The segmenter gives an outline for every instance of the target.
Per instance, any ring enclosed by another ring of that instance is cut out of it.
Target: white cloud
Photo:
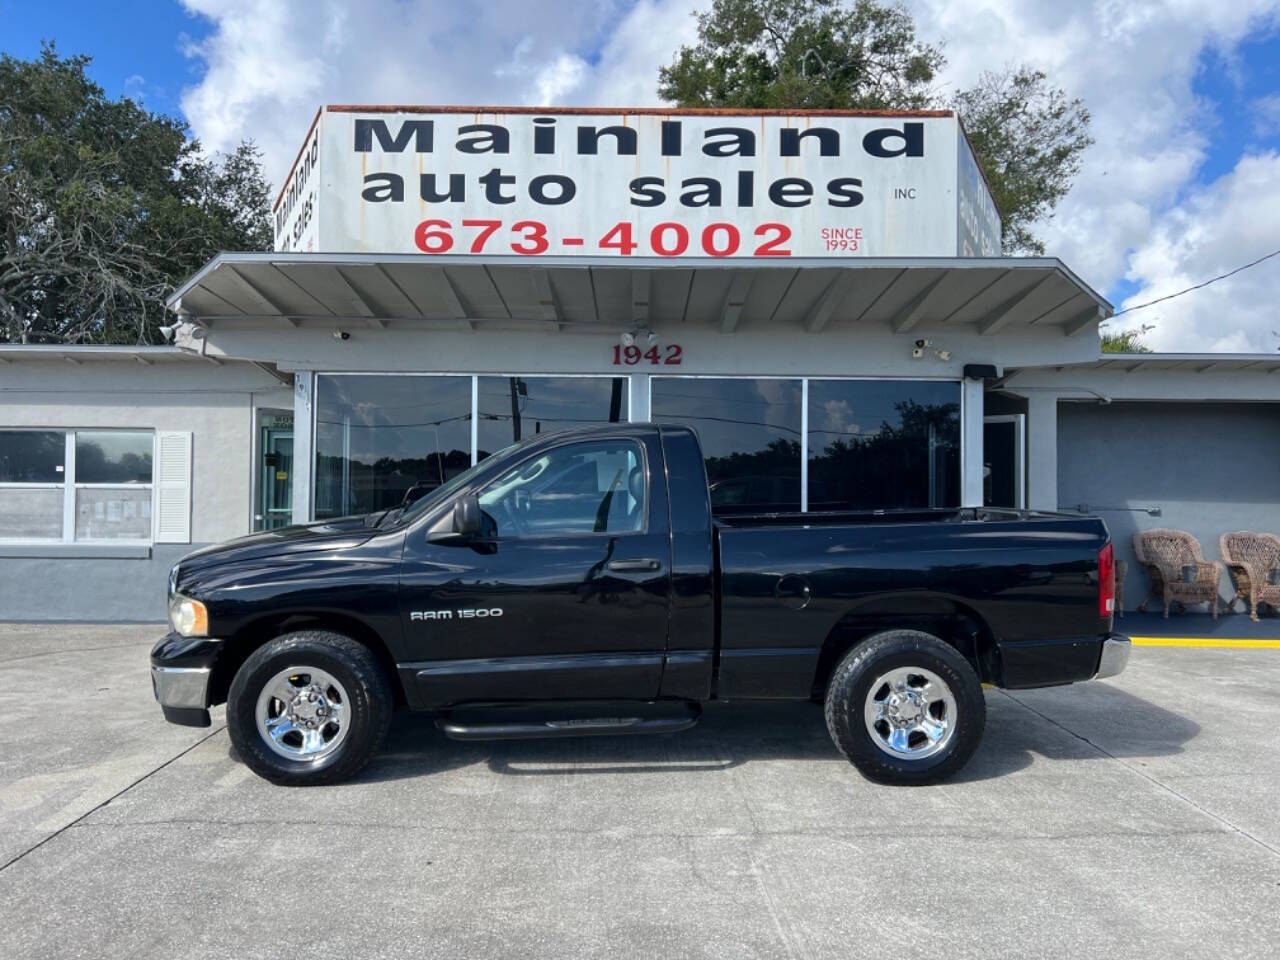
[[[1266,137],[1280,134],[1280,94],[1273,94],[1255,99],[1251,104],[1251,108],[1254,114],[1254,133],[1259,136]]]
[[[186,8],[213,21],[208,38],[185,49],[206,68],[200,82],[183,93],[182,108],[207,149],[227,151],[247,135],[256,139],[266,155],[267,174],[278,182],[287,170],[317,107],[324,103],[509,104],[596,104],[615,98],[624,105],[656,103],[656,69],[692,31],[689,0],[558,0],[554,3],[502,0],[470,5],[449,0],[366,0],[358,6],[333,0],[181,0]]]
[[[212,34],[188,52],[205,66],[204,76],[183,96],[182,107],[207,148],[225,150],[252,135],[266,152],[268,175],[282,177],[317,106],[323,103],[553,104],[644,105],[656,103],[657,69],[695,35],[694,9],[706,8],[711,0],[495,0],[479,5],[442,0],[368,0],[358,5],[329,0],[181,0],[188,9],[212,20]],[[1091,108],[1095,138],[1076,186],[1041,233],[1049,248],[1104,293],[1125,276],[1147,291],[1165,288],[1178,275],[1193,283],[1214,272],[1208,266],[1250,249],[1228,219],[1220,223],[1221,235],[1194,221],[1213,200],[1233,198],[1240,184],[1253,181],[1253,209],[1268,208],[1280,195],[1280,177],[1254,182],[1259,156],[1205,189],[1194,186],[1211,138],[1224,133],[1242,138],[1258,131],[1220,131],[1210,105],[1197,99],[1192,86],[1208,49],[1230,74],[1244,69],[1234,51],[1249,32],[1277,23],[1277,0],[1096,0],[1053,4],[1038,0],[907,0],[925,38],[944,41],[949,61],[942,89],[967,86],[984,70],[1015,62],[1035,65]],[[1186,305],[1164,311],[1154,340],[1164,348],[1241,344],[1266,349],[1274,322],[1251,310],[1233,310],[1228,320],[1196,305],[1211,302],[1201,293],[1184,298]],[[1259,122],[1280,121],[1280,100],[1267,99],[1258,109]],[[1179,227],[1202,230],[1194,255],[1176,235]],[[1243,296],[1243,281],[1232,278],[1214,296]],[[1187,319],[1192,308],[1209,312]]]
[[[1192,87],[1206,50],[1215,51],[1238,71],[1234,50],[1247,34],[1277,21],[1275,0],[1166,0],[1095,0],[1083,3],[1045,3],[1034,0],[915,0],[912,6],[925,37],[945,39],[949,64],[942,81],[948,88],[966,87],[985,69],[999,68],[1006,62],[1024,62],[1044,70],[1055,84],[1082,98],[1092,113],[1095,144],[1087,153],[1081,175],[1054,218],[1039,230],[1049,249],[1104,293],[1124,277],[1149,287],[1167,281],[1166,274],[1148,274],[1154,261],[1142,254],[1158,242],[1153,234],[1186,217],[1195,196],[1187,194],[1206,156],[1210,138],[1220,133],[1211,105],[1198,100]],[[1198,349],[1208,342],[1227,344],[1225,337],[1209,338],[1180,323],[1152,336],[1163,349]],[[1262,322],[1239,313],[1242,336],[1231,342],[1265,347]],[[1263,202],[1280,199],[1280,179],[1256,185]],[[1195,283],[1213,272],[1206,263],[1186,263],[1188,280]]]
[[[1150,235],[1133,254],[1129,278],[1143,284],[1121,307],[1154,300],[1230,270],[1280,248],[1280,152],[1244,156],[1231,173],[1189,194],[1186,199],[1158,218]],[[1276,306],[1280,280],[1280,257],[1202,289],[1118,319],[1121,325],[1149,323],[1155,327],[1147,339],[1153,348],[1199,351],[1273,351],[1278,344],[1272,331],[1280,328],[1280,313]]]

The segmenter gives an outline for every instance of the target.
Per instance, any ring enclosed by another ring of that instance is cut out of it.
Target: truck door
[[[657,696],[667,643],[671,564],[667,495],[658,436],[636,438],[633,430],[629,436],[574,441],[533,452],[479,490],[479,502],[493,536],[465,545],[429,543],[423,530],[411,534],[406,542],[401,580],[402,619],[420,701],[426,706],[469,701],[560,699],[648,699]]]

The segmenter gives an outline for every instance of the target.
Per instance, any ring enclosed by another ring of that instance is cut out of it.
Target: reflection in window
[[[316,398],[316,436],[315,517],[319,519],[370,512],[399,505],[411,487],[426,494],[471,465],[471,377],[436,376],[318,376]]]
[[[481,459],[517,441],[539,434],[599,423],[624,422],[628,419],[627,378],[580,377],[478,377],[478,402],[477,459]]]
[[[112,484],[148,484],[152,482],[152,464],[153,434],[140,432],[108,431],[77,431],[75,438],[75,479],[77,483]]]
[[[61,483],[64,479],[63,471],[65,448],[65,435],[63,431],[0,431],[0,483]]]
[[[801,427],[801,384],[799,380],[707,378],[654,378],[651,382],[651,415],[654,422],[687,424],[697,431],[705,455],[713,512],[722,514],[773,511],[795,511],[800,509]]]
[[[493,520],[499,537],[558,536],[591,533],[632,532],[642,530],[644,518],[645,480],[637,445],[624,440],[560,446],[534,459],[525,461],[492,482],[479,497],[481,508]]]
[[[955,382],[810,380],[808,418],[809,510],[859,510],[955,506],[959,504],[960,386]]]

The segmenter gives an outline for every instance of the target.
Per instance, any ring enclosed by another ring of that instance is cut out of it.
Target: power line
[[[1276,250],[1248,263],[1242,265],[1232,270],[1197,284],[1159,298],[1123,309],[1113,314],[1113,318],[1167,301],[1210,285],[1219,281],[1230,277],[1276,256],[1280,256],[1280,250]]]

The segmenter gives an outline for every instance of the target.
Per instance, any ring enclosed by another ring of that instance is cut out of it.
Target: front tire
[[[985,724],[985,701],[980,682],[971,665],[958,651],[935,636],[916,630],[895,630],[873,635],[852,648],[833,672],[826,695],[825,717],[830,735],[841,753],[870,780],[893,785],[926,785],[946,780],[964,766],[979,744]]]
[[[392,697],[387,678],[372,651],[348,637],[328,631],[310,630],[283,635],[255,651],[239,669],[230,687],[227,704],[228,731],[233,745],[244,763],[258,775],[278,785],[293,786],[329,784],[347,780],[366,765],[386,737],[392,711]]]

